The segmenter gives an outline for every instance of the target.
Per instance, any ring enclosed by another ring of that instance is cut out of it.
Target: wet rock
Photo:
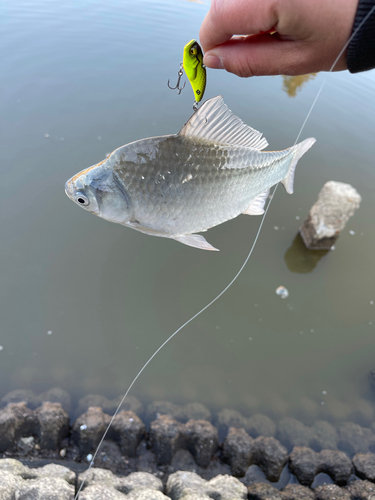
[[[129,461],[123,456],[121,452],[118,444],[111,440],[107,440],[105,439],[101,445],[96,457],[95,458],[95,466],[101,468],[108,469],[115,473],[124,473],[124,467],[127,471],[129,465]],[[89,457],[87,455],[83,457],[85,461],[90,462]]]
[[[330,449],[334,450],[337,449],[337,445],[339,440],[337,431],[332,425],[327,422],[323,421],[316,421],[311,429],[311,435],[310,446],[317,451],[324,449]]]
[[[339,436],[339,448],[346,452],[350,454],[363,453],[368,452],[371,445],[375,442],[375,438],[373,434],[370,429],[361,427],[360,425],[351,422],[347,422],[341,425],[340,425],[338,430]]]
[[[296,476],[298,480],[302,485],[309,486],[313,483],[315,477],[318,471],[318,457],[316,452],[311,449],[307,447],[295,447],[289,457],[289,467],[291,472]]]
[[[1,400],[1,406],[7,406],[8,404],[25,402],[26,405],[31,408],[36,408],[36,397],[33,391],[27,390],[18,389],[10,392],[5,395]]]
[[[134,490],[125,497],[128,500],[170,500],[169,498],[165,496],[162,492],[151,489],[136,489],[138,490]]]
[[[355,189],[351,185],[339,182],[329,181],[324,185],[319,194],[317,201],[310,210],[308,217],[300,228],[300,233],[305,244],[308,249],[330,249],[336,240],[350,218],[358,207],[361,201],[361,197]]]
[[[288,484],[282,491],[283,497],[282,495],[283,500],[314,500],[315,496],[313,492],[308,488],[304,486],[296,484]]]
[[[147,448],[146,441],[143,440],[138,447],[136,453],[137,459],[136,464],[136,469],[139,471],[153,473],[158,473],[157,461],[154,453]]]
[[[9,449],[13,448],[15,439],[16,429],[18,424],[18,420],[9,407],[5,407],[7,408],[0,410],[0,452],[3,452]]]
[[[61,478],[47,477],[38,479],[25,481],[17,493],[18,493],[17,500],[73,500],[75,492],[74,487],[62,479]]]
[[[248,487],[248,500],[283,500],[282,494],[275,488],[271,484],[258,483],[254,483]]]
[[[42,406],[37,408],[35,412],[39,422],[39,431],[40,447],[43,449],[55,449],[59,448],[62,439],[67,438],[69,431],[69,416],[63,409],[59,403],[53,403],[45,402]]]
[[[181,415],[181,408],[173,403],[166,401],[156,401],[151,403],[147,406],[146,415],[146,421],[153,421],[157,419],[163,415],[168,415],[176,419],[179,419]]]
[[[26,455],[30,453],[34,450],[35,444],[35,440],[33,436],[28,436],[30,437],[23,437],[18,440],[17,445],[17,450],[20,455]]]
[[[287,449],[277,440],[271,437],[258,437],[253,442],[252,461],[256,463],[263,471],[268,479],[274,482],[278,481],[283,468],[287,461],[288,457]]]
[[[183,425],[168,415],[163,415],[150,424],[149,437],[150,446],[156,456],[157,462],[160,465],[169,464],[171,461],[174,454],[182,445],[183,438],[182,435]]]
[[[229,465],[223,463],[215,456],[211,461],[208,467],[204,468],[197,466],[197,471],[201,476],[203,478],[208,481],[220,475],[231,475],[231,471]]]
[[[228,431],[229,427],[241,428],[245,428],[247,423],[247,419],[243,415],[238,412],[234,410],[228,409],[224,409],[219,412],[217,416],[216,425],[219,431],[219,434],[224,436]]]
[[[87,410],[91,407],[107,408],[110,403],[108,399],[105,396],[93,394],[89,394],[80,399],[79,400],[78,405],[76,409],[76,415],[80,415],[87,412]]]
[[[38,420],[33,411],[28,408],[24,402],[19,403],[12,403],[0,410],[0,451],[5,451],[14,447],[15,441],[19,440],[20,437],[34,435],[38,435],[39,425]]]
[[[239,477],[244,476],[249,466],[251,460],[253,439],[248,435],[244,429],[238,429],[231,426],[223,444],[223,457],[226,462],[229,463],[233,475]]]
[[[115,489],[113,486],[101,483],[96,483],[98,484],[93,484],[87,487],[82,491],[80,492],[79,496],[79,500],[126,500],[127,496]]]
[[[212,499],[221,500],[246,499],[248,492],[246,486],[237,479],[231,476],[227,475],[219,475],[207,482],[207,492]]]
[[[278,431],[278,438],[287,448],[291,450],[296,446],[308,446],[312,436],[311,429],[303,424],[299,421],[290,417],[286,417],[279,422]]]
[[[117,478],[117,489],[123,493],[127,494],[132,491],[138,489],[142,489],[153,490],[163,492],[163,485],[162,481],[153,475],[149,473],[143,472],[134,472],[127,476],[121,478]]]
[[[375,454],[369,453],[364,454],[362,453],[357,453],[353,458],[353,463],[355,470],[356,474],[359,478],[375,482]]]
[[[136,449],[146,433],[146,428],[143,422],[136,414],[131,411],[121,411],[116,415],[110,428],[109,435],[119,442],[120,449],[123,454],[130,457],[135,457]]]
[[[351,496],[348,491],[334,484],[326,485],[318,486],[315,490],[315,500],[351,500]]]
[[[130,411],[136,414],[136,415],[140,415],[143,411],[143,406],[141,402],[135,397],[131,395],[128,395],[122,404],[119,411]],[[103,411],[111,415],[112,416],[117,409],[122,400],[123,396],[120,396],[112,401],[108,401],[103,407]]]
[[[319,471],[327,473],[338,485],[346,485],[352,473],[353,469],[351,461],[345,453],[341,451],[335,450],[323,450],[318,454],[318,458],[319,462],[318,467]]]
[[[60,403],[62,407],[67,413],[71,413],[71,398],[69,394],[64,390],[56,387],[57,388],[52,388],[45,392],[39,395],[35,398],[38,406],[45,402]]]
[[[171,465],[174,471],[187,471],[196,472],[198,467],[191,453],[188,450],[180,449],[175,453],[171,462]]]
[[[375,500],[375,485],[369,481],[363,480],[355,480],[348,485],[347,489],[351,496],[352,500]]]
[[[265,415],[260,414],[256,414],[247,419],[245,428],[248,434],[253,437],[256,438],[260,436],[269,437],[274,437],[276,433],[276,426],[274,422],[270,418]]]
[[[180,417],[183,422],[187,422],[189,420],[202,420],[211,421],[211,413],[206,406],[202,404],[193,402],[185,405],[181,408],[180,413]]]
[[[254,483],[265,483],[270,484],[270,482],[266,477],[266,476],[259,466],[258,466],[254,464],[248,468],[242,481],[246,486],[248,486]]]
[[[166,486],[166,495],[170,497],[173,500],[179,500],[189,495],[198,495],[206,492],[206,485],[208,483],[197,474],[193,472],[183,471],[179,471],[169,475]]]
[[[81,455],[92,453],[95,451],[106,429],[106,420],[103,411],[98,407],[90,407],[86,413],[77,418],[72,427],[72,438],[74,442],[78,447]]]
[[[183,432],[188,450],[192,453],[196,463],[200,466],[206,468],[209,464],[213,455],[216,451],[218,447],[218,430],[209,422],[202,420],[189,420],[185,425]]]

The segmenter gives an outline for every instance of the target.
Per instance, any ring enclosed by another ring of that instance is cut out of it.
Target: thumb
[[[309,42],[304,41],[282,40],[276,35],[264,34],[242,37],[236,37],[206,52],[204,56],[204,63],[207,67],[217,69],[224,69],[241,77],[245,77],[283,74],[288,75],[304,74],[315,70],[315,64],[316,52],[312,50]],[[322,65],[320,61],[316,61],[317,67]]]

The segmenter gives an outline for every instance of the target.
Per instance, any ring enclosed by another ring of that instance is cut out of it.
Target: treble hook
[[[186,81],[184,82],[183,87],[179,88],[180,81],[182,77],[183,73],[183,62],[180,63],[180,68],[178,72],[178,78],[177,83],[175,87],[171,87],[170,84],[170,79],[169,79],[167,84],[170,89],[177,89],[178,91],[178,95],[180,94],[182,90],[185,86],[186,85]]]

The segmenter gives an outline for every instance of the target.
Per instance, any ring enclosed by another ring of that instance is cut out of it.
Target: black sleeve
[[[353,27],[352,35],[373,7],[373,11],[369,17],[360,28],[357,33],[348,45],[347,56],[346,60],[348,68],[351,73],[357,73],[375,68],[375,4],[375,0],[359,0],[358,7]]]

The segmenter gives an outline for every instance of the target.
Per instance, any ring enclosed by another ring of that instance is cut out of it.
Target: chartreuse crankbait
[[[182,87],[179,86],[184,69],[193,90],[195,99],[193,106],[194,111],[196,111],[198,107],[198,103],[202,100],[205,90],[206,84],[206,69],[203,63],[203,52],[198,42],[194,39],[185,45],[183,55],[183,62],[180,63],[180,68],[178,72],[178,79],[175,87],[171,87],[168,79],[168,87],[172,89],[177,89],[179,94],[185,86],[186,81]]]

